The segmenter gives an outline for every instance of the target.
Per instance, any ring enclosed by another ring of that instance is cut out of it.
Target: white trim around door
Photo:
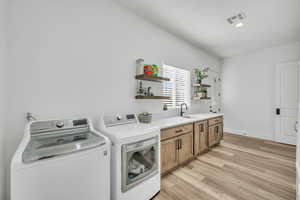
[[[300,61],[294,62],[287,62],[278,64],[276,68],[276,86],[275,84],[276,102],[274,111],[275,117],[275,136],[274,138],[276,142],[291,144],[295,145],[297,140],[296,141],[297,131],[297,123],[298,105],[300,93]]]

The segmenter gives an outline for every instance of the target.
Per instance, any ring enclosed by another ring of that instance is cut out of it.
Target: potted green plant
[[[196,69],[195,72],[196,77],[199,84],[202,84],[202,80],[206,79],[208,76],[207,74],[209,70],[209,67],[207,67],[201,70]]]
[[[207,96],[207,90],[204,88],[200,88],[197,92],[197,96],[201,98],[206,98]]]

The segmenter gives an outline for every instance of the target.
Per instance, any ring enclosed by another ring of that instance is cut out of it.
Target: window
[[[164,96],[167,96],[172,97],[168,100],[164,100],[164,103],[167,104],[168,108],[174,108],[178,107],[183,103],[187,103],[189,106],[190,102],[190,73],[189,71],[170,66],[164,64],[163,69],[163,76],[171,79],[168,81],[164,82],[163,87],[163,92]]]

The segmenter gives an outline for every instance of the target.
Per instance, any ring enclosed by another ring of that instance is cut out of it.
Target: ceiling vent
[[[235,27],[239,27],[243,26],[242,20],[243,21],[246,17],[247,16],[243,13],[240,13],[227,19],[228,23],[235,26]]]

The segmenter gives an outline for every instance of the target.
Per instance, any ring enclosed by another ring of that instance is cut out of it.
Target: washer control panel
[[[123,119],[122,116],[118,115],[117,117],[116,115],[116,119],[119,121],[121,121]]]
[[[58,131],[68,129],[73,129],[84,128],[89,127],[88,120],[86,119],[78,119],[74,120],[68,119],[65,119],[61,120],[56,120],[42,121],[32,122],[32,123],[30,127],[30,131],[31,135],[35,135],[40,134],[47,132],[54,131]]]
[[[117,126],[117,125],[130,124],[134,123],[137,124],[138,122],[137,118],[135,114],[126,114],[122,115],[116,114],[118,115],[110,116],[104,116],[103,118],[104,124],[106,127]]]
[[[63,121],[60,121],[56,122],[56,127],[58,128],[62,128],[64,126],[64,122]]]

